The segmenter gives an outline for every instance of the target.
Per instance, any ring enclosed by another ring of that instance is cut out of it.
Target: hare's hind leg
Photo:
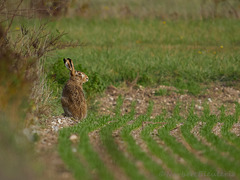
[[[66,98],[62,97],[61,100],[62,105],[64,112],[65,113],[62,115],[66,116],[70,116],[68,117],[72,116],[72,114],[69,110],[68,106],[69,106],[68,102]]]
[[[62,115],[70,117],[72,116],[72,114],[68,109],[67,107],[63,107],[64,111],[64,114]]]

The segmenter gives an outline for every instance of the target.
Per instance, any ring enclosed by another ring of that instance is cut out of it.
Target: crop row
[[[81,122],[76,126],[63,129],[59,135],[59,151],[60,155],[69,169],[74,175],[76,179],[122,179],[112,170],[110,166],[115,166],[122,170],[122,175],[128,179],[173,179],[177,178],[186,179],[204,179],[206,175],[211,179],[235,179],[240,178],[239,166],[240,164],[239,155],[240,150],[238,137],[229,131],[234,123],[238,122],[240,106],[236,104],[236,111],[234,115],[225,115],[224,108],[221,108],[221,114],[218,116],[211,114],[206,106],[203,115],[199,116],[194,113],[193,109],[190,108],[188,117],[184,118],[179,115],[179,109],[177,105],[171,118],[161,115],[154,118],[150,118],[151,112],[153,105],[150,103],[147,113],[136,118],[134,110],[134,103],[130,113],[122,116],[120,112],[122,101],[120,97],[115,112],[115,116],[104,116],[98,117],[91,115],[85,120]],[[137,138],[147,146],[145,150],[137,143],[132,134],[136,129],[141,130],[140,134]],[[195,136],[192,130],[199,122],[204,122],[204,126],[200,128],[199,133],[200,139]],[[223,123],[221,130],[219,137],[212,132],[213,127],[219,122]],[[92,132],[96,132],[97,140],[100,147],[96,149],[89,136]],[[73,143],[69,138],[73,134],[77,135],[78,141]],[[106,160],[103,160],[102,153],[107,154],[111,162],[106,164]],[[119,140],[117,141],[115,136],[113,136],[114,132],[118,132],[117,136]],[[99,149],[105,149],[100,154]],[[178,133],[173,136],[172,131]]]

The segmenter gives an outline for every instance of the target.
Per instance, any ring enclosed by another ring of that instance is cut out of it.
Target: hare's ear
[[[71,71],[71,75],[74,76],[75,75],[75,71],[73,63],[71,59],[69,58],[65,59],[65,57],[63,60],[66,67]]]

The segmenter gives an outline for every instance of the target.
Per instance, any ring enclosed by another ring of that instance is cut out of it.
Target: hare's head
[[[63,60],[65,65],[70,71],[70,79],[76,81],[81,84],[82,84],[88,81],[88,77],[85,73],[78,71],[75,70],[72,60],[69,58],[65,59],[65,57]]]

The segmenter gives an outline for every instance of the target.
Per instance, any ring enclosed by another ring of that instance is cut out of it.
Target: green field
[[[41,58],[43,72],[39,81],[43,82],[40,101],[48,108],[47,114],[38,115],[41,128],[49,128],[46,119],[56,117],[62,118],[61,95],[63,86],[69,78],[69,73],[63,63],[63,58],[72,58],[76,69],[88,74],[89,81],[83,86],[88,103],[88,117],[75,125],[61,129],[54,136],[58,136],[57,151],[67,168],[76,179],[130,179],[134,180],[147,179],[240,179],[240,145],[239,136],[232,131],[234,125],[239,124],[240,106],[239,94],[240,84],[240,22],[234,13],[238,6],[234,8],[230,6],[228,11],[219,5],[218,11],[214,16],[212,7],[208,6],[206,18],[201,15],[201,1],[193,1],[184,7],[172,1],[153,2],[149,4],[143,1],[123,1],[126,5],[111,2],[94,0],[95,6],[90,2],[88,14],[69,17],[62,17],[31,19],[18,18],[13,23],[11,29],[11,41],[25,30],[30,32],[39,28],[41,23],[48,22],[45,31],[51,32],[46,38],[66,33],[59,41],[63,43],[78,42],[78,46],[54,50]],[[101,112],[100,105],[94,102],[108,96],[113,99],[109,115],[101,115],[107,112]],[[104,91],[110,86],[120,91],[127,89],[127,93],[122,97],[120,92],[117,99]],[[144,91],[142,99],[132,98],[131,105],[126,107],[127,95],[139,91]],[[157,99],[164,103],[158,113],[153,114],[154,108],[160,105],[152,103]],[[150,96],[141,113],[136,113],[146,95]],[[152,96],[146,93],[146,89],[157,88],[162,85],[166,88],[159,88]],[[121,15],[117,11],[123,7],[130,10],[130,15]],[[218,136],[212,129],[221,124]],[[71,141],[70,138],[73,134],[77,136],[77,141]],[[211,101],[217,111],[212,113]],[[233,95],[230,100],[226,98],[229,94]],[[190,98],[185,100],[188,104],[184,104],[184,97]],[[184,108],[189,112],[182,114]],[[219,90],[224,95],[218,96]],[[224,107],[227,102],[230,106]],[[33,110],[35,105],[30,105]],[[218,1],[224,4],[225,1]],[[158,6],[154,7],[155,2]]]
[[[207,177],[211,179],[239,179],[240,175],[238,170],[239,164],[239,141],[237,136],[228,132],[234,122],[238,121],[240,110],[238,104],[236,107],[236,114],[229,116],[225,115],[223,108],[220,117],[210,114],[207,106],[202,116],[195,115],[194,110],[190,109],[186,120],[178,114],[178,107],[176,107],[175,112],[171,118],[161,115],[151,120],[151,124],[147,125],[142,129],[142,123],[149,120],[151,112],[152,105],[150,105],[147,114],[134,119],[134,107],[131,113],[122,116],[118,113],[113,117],[106,116],[100,117],[91,116],[76,126],[62,130],[59,136],[59,152],[64,161],[73,173],[76,179],[114,179],[114,172],[107,170],[97,153],[93,149],[93,144],[90,144],[88,134],[98,129],[102,148],[106,149],[107,153],[111,156],[113,163],[122,168],[125,175],[132,179],[171,179],[177,176],[183,179],[197,179]],[[199,122],[203,122],[207,123],[201,129],[201,136],[205,137],[211,146],[205,145],[202,140],[198,140],[191,132],[192,128]],[[130,132],[141,127],[140,137],[147,145],[149,151],[145,152],[135,141]],[[119,150],[120,144],[114,141],[113,131],[119,128],[122,128],[119,135],[126,145],[127,157],[125,153]],[[212,133],[211,128],[218,122],[224,122],[224,126],[229,127],[221,131],[222,138],[220,138]],[[184,145],[171,136],[170,132],[177,128],[181,130],[178,135],[188,146]],[[80,141],[76,145],[69,140],[70,134],[75,134],[80,137]],[[148,173],[147,175],[136,165],[141,162]],[[158,136],[165,144],[159,143],[154,140],[153,136]],[[164,168],[156,162],[158,158],[162,160]],[[176,157],[180,157],[184,159],[184,163],[179,161]],[[73,147],[77,147],[77,151],[72,151]],[[131,119],[134,123],[127,124]],[[184,123],[181,127],[177,126],[180,123]],[[158,134],[152,132],[155,128]],[[208,159],[205,162],[204,158]]]
[[[155,86],[161,84],[173,86],[179,89],[179,91],[186,90],[191,94],[198,95],[204,90],[204,86],[213,82],[219,82],[228,85],[235,85],[240,76],[239,46],[240,40],[240,36],[238,32],[240,25],[239,20],[229,19],[199,20],[184,21],[182,20],[174,20],[164,21],[160,20],[120,19],[93,19],[89,20],[78,18],[73,18],[69,19],[63,19],[49,23],[49,28],[56,29],[61,32],[68,32],[63,38],[64,42],[79,41],[83,46],[56,51],[45,59],[45,69],[56,99],[57,106],[59,106],[61,89],[68,78],[68,74],[66,69],[62,62],[63,58],[68,57],[73,58],[76,68],[86,73],[89,77],[90,81],[84,85],[86,91],[89,98],[102,91],[111,84],[117,86],[126,81],[132,81],[138,76],[137,84],[145,86]],[[31,21],[25,24],[30,25]],[[57,33],[56,30],[51,33]]]
[[[89,98],[93,93],[101,92],[109,85],[121,86],[123,81],[132,81],[139,75],[137,84],[147,86],[154,86],[162,84],[176,87],[180,93],[184,90],[194,95],[204,94],[204,89],[211,83],[221,83],[232,86],[237,82],[240,76],[239,46],[240,38],[238,31],[240,25],[238,20],[220,19],[199,21],[201,20],[184,21],[180,20],[172,21],[128,19],[124,20],[109,19],[105,20],[84,20],[78,18],[74,19],[65,19],[51,24],[51,27],[69,32],[64,41],[77,40],[86,44],[82,47],[58,51],[54,56],[47,59],[46,67],[54,66],[52,73],[57,75],[53,82],[60,87],[67,77],[65,67],[61,67],[63,57],[71,57],[78,64],[80,69],[86,72],[90,78],[90,82],[84,86]],[[118,113],[113,117],[106,116],[100,117],[92,115],[75,127],[67,128],[61,131],[59,137],[59,152],[64,161],[77,179],[116,179],[115,175],[103,161],[90,142],[88,134],[98,129],[101,146],[111,157],[114,165],[121,168],[125,176],[131,179],[171,179],[176,176],[182,179],[200,179],[206,176],[212,179],[240,179],[238,168],[240,163],[238,155],[240,150],[237,136],[229,132],[234,122],[238,122],[238,109],[236,114],[231,116],[221,116],[211,115],[206,112],[200,117],[196,116],[193,111],[189,113],[187,120],[175,113],[169,118],[162,116],[149,120],[150,113],[134,119],[134,113],[122,116]],[[140,137],[147,145],[149,152],[145,152],[135,141],[131,135],[132,131],[142,126],[142,121],[152,121],[140,132]],[[192,134],[191,129],[199,122],[206,122],[200,133],[212,146],[208,146]],[[188,149],[168,133],[180,123],[185,123],[180,129],[180,135],[192,150]],[[119,135],[126,146],[124,154],[112,135],[117,128],[122,128]],[[167,122],[165,126],[159,129],[157,135],[165,144],[158,144],[151,135],[154,129],[161,126],[156,122]],[[221,139],[210,131],[217,122],[224,122],[224,127],[221,132]],[[80,141],[77,145],[77,152],[72,152],[73,144],[69,141],[69,136],[74,133],[80,137]],[[160,165],[152,158],[152,154],[163,161],[164,166]],[[179,162],[176,157],[183,158],[185,163]],[[144,171],[136,165],[140,162],[144,168]],[[131,120],[135,120],[131,125],[126,123]],[[166,95],[166,93],[160,91],[160,95]]]

